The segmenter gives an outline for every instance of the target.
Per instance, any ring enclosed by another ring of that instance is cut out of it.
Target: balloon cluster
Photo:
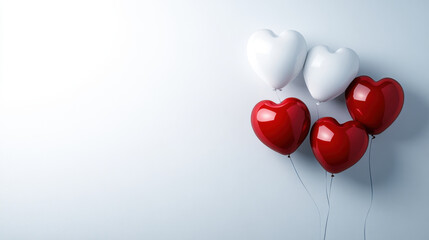
[[[356,77],[359,69],[359,56],[350,48],[341,48],[334,52],[330,52],[326,46],[315,46],[307,52],[307,46],[304,37],[296,31],[286,31],[277,36],[270,30],[261,30],[253,33],[248,42],[247,51],[250,64],[259,77],[265,81],[276,90],[280,90],[295,78],[302,70],[306,85],[312,97],[320,103],[331,100],[345,92],[347,108],[353,120],[341,124],[331,117],[320,118],[313,124],[310,134],[310,141],[313,153],[322,167],[332,174],[341,172],[349,168],[359,161],[366,151],[368,144],[368,135],[376,135],[381,133],[393,123],[402,109],[404,99],[404,95],[401,85],[392,78],[384,78],[377,82],[367,76]],[[287,98],[278,104],[268,100],[261,101],[254,107],[251,116],[251,124],[256,135],[266,146],[283,155],[289,155],[298,149],[310,131],[311,119],[310,113],[306,105],[300,100],[296,98]]]

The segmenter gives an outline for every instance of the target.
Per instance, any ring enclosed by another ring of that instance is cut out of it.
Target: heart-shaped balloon
[[[359,161],[366,151],[368,144],[368,135],[363,125],[356,121],[349,121],[343,124],[339,124],[334,118],[328,117],[324,117],[315,122],[311,130],[310,139],[312,150],[316,158],[325,170],[331,173],[339,173],[349,168]]]
[[[266,100],[259,102],[253,109],[251,116],[251,124],[256,135],[265,145],[281,154],[289,155],[295,151],[301,144],[303,142],[309,131],[311,118],[309,111],[306,105],[298,99],[294,98],[287,98],[279,104]]]
[[[404,101],[404,93],[400,84],[392,78],[384,78],[377,82],[367,76],[358,76],[346,90],[346,102],[348,110],[354,120],[358,121],[364,125],[368,133],[374,135],[381,133],[393,123],[400,113],[402,109]]]
[[[257,74],[262,79],[275,89],[281,89],[296,77],[302,69],[304,64],[307,52],[307,46],[304,38],[300,33],[291,30],[283,32],[278,36],[270,30],[265,29],[256,32],[252,34],[248,41],[247,48],[248,59],[253,69]]]
[[[312,48],[308,53],[303,72],[305,82],[309,91],[313,98],[321,102],[329,101],[344,92],[350,83],[357,75],[359,67],[359,57],[354,51],[348,48],[341,48],[332,54],[326,46],[319,45]]]

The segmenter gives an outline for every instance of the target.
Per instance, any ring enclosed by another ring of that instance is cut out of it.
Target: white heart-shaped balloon
[[[307,52],[307,46],[304,37],[298,32],[291,30],[283,32],[278,36],[270,30],[265,29],[253,33],[249,39],[247,47],[247,53],[250,64],[259,77],[266,81],[269,85],[275,89],[281,89],[296,77],[302,69],[304,64]]]
[[[352,49],[346,48],[341,48],[334,52],[330,52],[326,46],[319,45],[312,48],[308,53],[303,72],[306,85],[312,97],[320,102],[324,102],[332,99],[343,93],[357,74],[359,69],[359,57]]]

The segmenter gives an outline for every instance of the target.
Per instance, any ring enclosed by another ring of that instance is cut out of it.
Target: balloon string
[[[372,142],[375,137],[373,134],[372,137],[370,141],[368,159],[368,168],[369,172],[370,188],[370,204],[366,214],[364,225],[364,240],[366,240],[366,234],[367,220],[372,207],[373,201],[373,181],[372,177],[371,160],[371,154]]]
[[[331,206],[330,202],[330,198],[332,186],[332,184],[334,176],[332,173],[329,186],[329,190],[328,191],[328,186],[327,182],[328,172],[326,172],[325,183],[325,189],[328,207],[327,216],[326,216],[324,232],[323,239],[324,240],[326,239],[327,229],[329,218]]]
[[[320,103],[318,102],[317,101],[316,105],[317,119],[316,120],[320,119],[318,106],[319,106]]]
[[[320,233],[321,228],[322,230],[322,225],[320,209],[317,204],[314,198],[302,180],[298,172],[292,159],[290,155],[288,155],[288,157],[290,160],[292,166],[295,172],[295,173],[303,187],[312,201],[317,210],[319,218],[319,235]]]
[[[275,92],[277,97],[279,101],[280,104],[281,102],[281,98],[279,96],[277,90],[279,89],[274,89],[274,93]]]

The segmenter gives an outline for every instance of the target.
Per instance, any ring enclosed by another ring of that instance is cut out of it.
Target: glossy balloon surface
[[[400,113],[402,109],[404,101],[404,93],[402,88],[398,82],[390,78],[384,78],[377,82],[367,76],[360,76],[353,81],[346,91],[346,102],[348,110],[354,120],[358,121],[364,125],[368,133],[374,135],[381,133],[393,123]]]
[[[368,144],[368,135],[363,125],[356,121],[350,121],[340,125],[334,118],[328,117],[319,119],[313,126],[310,135],[310,139],[312,150],[316,158],[324,169],[331,173],[339,173],[349,168],[359,161],[366,151]]]
[[[308,53],[303,72],[306,85],[312,97],[320,102],[324,102],[333,99],[343,93],[356,76],[359,69],[359,57],[352,49],[346,48],[341,48],[332,53],[326,46],[320,45],[312,48]]]
[[[247,53],[249,62],[253,69],[259,77],[269,84],[273,89],[280,89],[287,85],[291,81],[299,74],[303,67],[307,53],[307,46],[304,37],[299,33],[293,30],[285,31],[278,35],[267,29],[263,29],[252,34],[248,41],[247,48]]]
[[[288,155],[294,152],[301,144],[303,142],[309,131],[311,122],[309,110],[303,102],[295,98],[287,98],[279,104],[266,100],[259,102],[254,108],[251,115],[251,124],[256,135],[265,145],[281,154]]]

